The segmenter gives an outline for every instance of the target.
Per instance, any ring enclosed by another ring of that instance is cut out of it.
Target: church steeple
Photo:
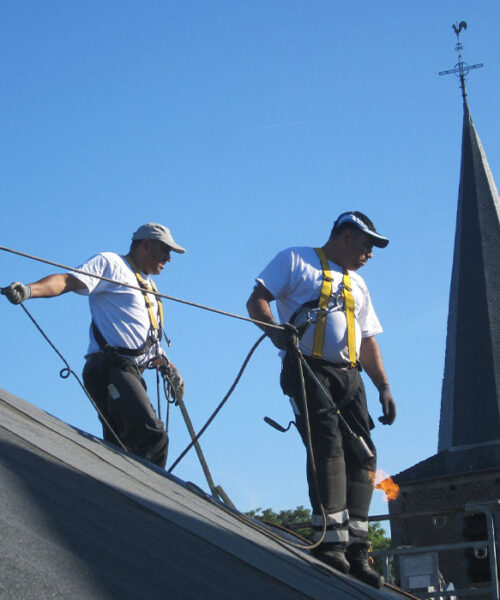
[[[500,439],[500,202],[498,192],[479,137],[469,112],[465,94],[462,142],[462,155],[455,242],[449,309],[444,379],[443,383],[438,451],[469,445],[483,444]]]
[[[460,79],[463,102],[462,154],[453,266],[449,306],[445,368],[442,393],[438,451],[467,446],[481,445],[500,440],[500,203],[497,189],[480,140],[469,112],[465,82],[469,70],[483,66],[482,63],[470,66],[463,62],[460,32],[468,26],[465,22],[452,26],[457,36],[458,63],[453,70],[441,72],[440,75],[456,73]]]
[[[458,38],[459,63],[453,69],[439,74],[456,73],[460,80],[463,102],[462,154],[454,252],[449,305],[444,376],[442,390],[438,453],[396,475],[398,483],[433,480],[456,475],[497,469],[500,464],[500,201],[497,189],[480,140],[470,115],[465,84],[466,75],[472,69],[483,65],[466,66],[462,59],[462,46]],[[467,24],[463,22],[453,28],[458,37]]]
[[[500,495],[500,200],[486,156],[469,111],[465,80],[469,69],[462,60],[460,41],[459,62],[451,72],[459,76],[463,103],[462,151],[455,240],[449,304],[444,375],[442,390],[438,452],[394,476],[394,481],[402,488],[399,497],[388,505],[392,516],[406,515],[405,520],[391,520],[392,546],[422,546],[443,547],[465,541],[463,534],[465,521],[462,511],[471,505],[497,506]],[[436,552],[440,573],[459,590],[469,588],[472,581],[468,570],[471,566],[470,558],[461,548],[454,551]],[[428,515],[447,514],[441,524]],[[466,26],[463,22],[454,28],[457,37]],[[489,588],[480,588],[482,598],[490,594]],[[499,514],[495,510],[495,522]]]

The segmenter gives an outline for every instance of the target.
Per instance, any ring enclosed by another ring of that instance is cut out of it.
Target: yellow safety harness
[[[156,296],[158,309],[158,313],[157,317],[154,313],[151,301],[147,293],[152,291],[158,294],[158,289],[152,280],[149,280],[150,286],[142,276],[135,264],[130,254],[124,257],[126,261],[134,272],[139,285],[143,291],[143,295],[145,300],[145,304],[148,312],[151,326],[153,330],[158,331],[158,339],[160,339],[162,331],[164,319],[162,302],[159,296]]]
[[[92,321],[92,329],[97,343],[101,349],[106,351],[113,350],[123,355],[137,357],[146,353],[156,342],[161,340],[163,329],[163,322],[164,322],[162,301],[159,296],[156,297],[158,310],[157,315],[155,315],[151,301],[148,295],[149,292],[159,293],[153,281],[149,280],[151,285],[144,279],[136,266],[131,256],[129,255],[123,257],[134,273],[145,300],[145,304],[148,312],[151,328],[150,334],[147,338],[145,344],[139,348],[130,348],[114,346],[110,346],[98,328],[94,321]],[[167,338],[167,345],[171,344]],[[153,335],[156,331],[156,337]]]
[[[332,285],[333,279],[328,260],[322,248],[314,248],[320,260],[323,273],[323,281],[319,300],[317,317],[313,345],[313,358],[322,358],[326,325],[327,311],[332,293]],[[354,367],[357,363],[356,351],[354,309],[355,307],[350,278],[348,271],[344,269],[342,288],[342,294],[346,316],[347,326],[347,343],[350,365]]]
[[[314,248],[320,260],[323,273],[323,281],[318,306],[319,310],[317,314],[316,324],[313,345],[313,352],[312,356],[315,358],[322,358],[326,325],[327,311],[332,292],[332,281],[333,281],[328,261],[322,248]]]

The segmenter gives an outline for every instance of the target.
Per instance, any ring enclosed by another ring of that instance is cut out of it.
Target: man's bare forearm
[[[30,285],[32,298],[48,298],[57,296],[72,291],[85,288],[85,284],[73,276],[67,273],[62,274],[54,274],[43,278],[36,282],[28,284]]]
[[[381,385],[389,383],[384,367],[380,350],[377,342],[374,336],[371,337],[363,338],[360,350],[360,361],[362,366],[374,384],[378,389]]]
[[[275,319],[270,306],[270,302],[274,299],[268,290],[259,283],[254,289],[246,305],[249,315],[251,318],[265,323],[276,324],[276,319]],[[266,326],[257,324],[259,327],[264,330]]]

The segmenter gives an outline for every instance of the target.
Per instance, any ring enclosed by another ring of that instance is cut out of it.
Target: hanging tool
[[[222,487],[215,484],[204,455],[198,440],[185,404],[183,398],[179,395],[175,396],[174,388],[166,375],[164,376],[165,394],[168,402],[171,396],[175,403],[179,407],[191,439],[210,490],[213,496],[228,505],[234,508],[234,506]]]

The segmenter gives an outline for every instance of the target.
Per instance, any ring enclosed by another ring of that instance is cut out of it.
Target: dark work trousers
[[[89,355],[83,371],[84,383],[92,398],[110,426],[128,450],[145,459],[163,468],[165,467],[168,442],[168,437],[161,420],[159,420],[146,392],[146,384],[136,363],[111,351],[97,353]],[[105,441],[119,446],[115,436],[100,418],[103,429],[103,437]]]
[[[310,498],[314,516],[321,515],[321,502],[327,514],[333,517],[334,528],[345,529],[344,534],[330,539],[337,541],[346,541],[348,534],[362,538],[366,535],[368,512],[373,491],[372,474],[376,468],[376,457],[361,464],[354,452],[345,429],[335,412],[326,410],[331,406],[305,368],[304,374],[311,441],[317,474],[318,497],[312,469],[308,456],[307,471]],[[355,433],[361,436],[375,455],[375,449],[370,432],[374,425],[367,408],[364,386],[358,368],[339,368],[324,360],[305,357],[316,376],[329,392],[337,406],[341,408],[341,414]],[[298,368],[297,358],[288,354],[284,358],[281,376],[281,385],[284,393],[293,399],[299,412],[296,416],[297,428],[307,449],[307,427]]]

